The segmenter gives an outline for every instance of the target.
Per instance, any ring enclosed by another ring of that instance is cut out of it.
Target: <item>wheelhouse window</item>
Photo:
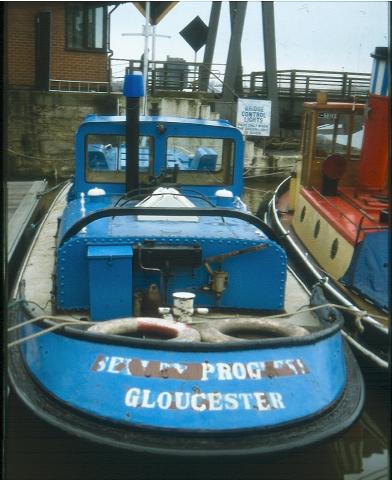
[[[107,29],[107,7],[97,6],[87,3],[80,3],[67,5],[66,10],[66,47],[73,50],[102,51],[106,50],[105,42]]]
[[[217,185],[221,184],[228,185],[232,184],[233,174],[234,142],[230,139],[177,137],[169,137],[167,141],[166,168],[169,171],[178,170],[177,177],[177,182],[181,184],[190,185]]]
[[[348,158],[359,158],[363,136],[362,121],[362,114],[348,113],[340,113],[336,112],[319,112],[317,119],[316,144],[316,157],[325,157],[331,154],[336,153],[346,156]]]
[[[121,135],[87,135],[85,145],[85,169],[87,182],[120,183],[125,182],[126,157],[126,149],[125,136]],[[140,181],[147,181],[153,170],[153,142],[151,137],[143,136],[139,136],[139,177]]]

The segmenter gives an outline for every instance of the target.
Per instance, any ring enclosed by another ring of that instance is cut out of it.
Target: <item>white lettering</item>
[[[138,388],[131,388],[126,392],[125,399],[125,406],[133,408],[139,407],[149,409],[157,408],[163,410],[167,410],[171,408],[175,410],[186,410],[190,409],[197,412],[229,410],[231,411],[241,409],[250,410],[256,407],[258,411],[265,411],[273,409],[282,409],[286,408],[283,402],[283,398],[281,394],[277,392],[230,393],[223,394],[219,392],[200,393],[180,392],[171,392],[165,391],[161,392],[156,396],[149,390],[142,390]]]
[[[127,392],[125,398],[125,404],[126,406],[136,408],[138,405],[139,400],[141,392],[139,388],[130,388]]]
[[[122,357],[118,357],[114,356],[112,357],[111,357],[109,365],[107,371],[111,373],[120,373],[120,372],[125,366],[125,359]],[[119,368],[120,365],[122,365],[122,368]]]
[[[192,395],[191,399],[191,403],[192,409],[198,411],[202,411],[206,410],[207,407],[205,402],[206,396],[206,395],[202,393],[200,394],[196,394]],[[204,402],[202,403],[198,403],[199,398],[200,400],[204,400]]]
[[[92,370],[97,371],[95,372],[100,372],[105,370],[107,362],[108,362],[109,358],[108,356],[102,357],[104,356],[98,356],[92,368]]]
[[[252,395],[253,394],[245,393],[241,393],[237,395],[242,399],[244,406],[245,409],[248,410],[252,408],[251,404],[250,403],[250,399]]]
[[[185,410],[189,408],[190,406],[190,393],[188,392],[175,392],[175,408],[179,409],[180,410]],[[182,402],[182,398],[183,400],[185,397],[185,402]]]
[[[250,379],[253,380],[258,380],[264,377],[263,373],[266,369],[266,362],[239,362],[229,363],[217,362],[216,364],[205,361],[200,364],[171,362],[161,362],[120,357],[116,356],[111,357],[98,355],[95,360],[91,368],[94,372],[104,372],[137,376],[144,375],[144,373],[135,373],[133,362],[139,363],[143,371],[150,369],[155,372],[157,366],[160,372],[166,371],[169,378],[173,377],[176,378],[176,374],[172,374],[169,370],[175,370],[179,375],[183,375],[192,364],[201,368],[200,381],[207,381],[212,378],[216,378],[221,381],[242,380]],[[271,376],[304,375],[308,373],[308,367],[299,359],[288,359],[284,360],[276,360],[268,362],[271,366],[272,370]],[[189,379],[185,376],[184,380]]]
[[[222,400],[222,394],[217,392],[213,392],[215,393],[210,393],[208,394],[209,408],[210,411],[218,411],[223,409]]]
[[[298,375],[299,373],[296,367],[296,365],[293,360],[289,359],[291,360],[286,360],[286,364],[295,375]]]
[[[299,367],[300,367],[301,371],[302,374],[306,374],[307,372],[307,370],[305,366],[301,360],[299,359],[297,359],[296,362]]]
[[[149,403],[150,399],[151,390],[143,390],[142,401],[140,406],[143,408],[154,408],[156,404],[155,401],[151,403]]]
[[[169,408],[172,403],[172,397],[171,393],[167,392],[162,392],[158,395],[157,399],[157,403],[160,408],[165,410]]]
[[[285,405],[283,403],[283,399],[281,394],[277,392],[270,392],[269,395],[272,408],[277,409],[284,409],[285,407]]]
[[[219,380],[232,380],[233,378],[231,373],[231,369],[229,364],[225,363],[217,363],[216,366]]]
[[[212,364],[207,362],[203,362],[202,365],[202,376],[201,380],[204,381],[208,380],[208,376],[213,373],[215,372],[215,368]]]
[[[239,407],[239,403],[237,399],[237,395],[233,393],[229,393],[224,395],[225,405],[225,409],[230,410],[237,410]]]
[[[283,368],[283,367],[285,363],[285,361],[281,360],[275,360],[274,362],[273,360],[273,365],[274,369],[279,369]]]
[[[254,395],[256,399],[256,403],[258,410],[262,411],[271,409],[271,405],[268,403],[268,399],[265,393],[261,392],[255,392]]]
[[[239,380],[243,380],[246,378],[247,374],[246,369],[243,363],[235,362],[232,366],[232,371],[235,378]]]
[[[259,362],[251,362],[246,365],[246,368],[249,378],[254,379],[260,379],[261,377],[261,367],[260,369],[261,363]]]

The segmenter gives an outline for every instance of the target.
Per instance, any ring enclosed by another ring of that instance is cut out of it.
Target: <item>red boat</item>
[[[316,102],[305,103],[302,143],[302,159],[297,164],[296,171],[278,187],[266,213],[268,223],[281,235],[299,274],[309,286],[319,281],[331,303],[339,304],[346,317],[344,333],[353,347],[365,358],[383,369],[388,367],[389,346],[388,333],[389,328],[388,249],[389,224],[388,165],[389,144],[388,85],[387,48],[377,47],[373,56],[373,71],[367,103],[338,103],[328,102],[325,94],[319,93]]]

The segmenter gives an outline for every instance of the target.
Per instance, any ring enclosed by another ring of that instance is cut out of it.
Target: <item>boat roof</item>
[[[326,103],[312,102],[304,102],[304,108],[308,109],[321,110],[325,111],[326,110],[335,110],[339,109],[346,110],[352,110],[354,105],[356,110],[362,110],[365,108],[365,104],[361,103],[347,102],[330,102]]]
[[[152,122],[175,123],[185,124],[192,125],[199,124],[197,125],[212,126],[230,128],[235,128],[231,123],[224,119],[212,120],[207,120],[195,118],[180,117],[168,116],[140,116],[140,122]],[[117,123],[126,122],[126,115],[120,116],[116,115],[111,116],[109,115],[105,116],[101,115],[91,114],[86,116],[82,122],[82,124],[91,123],[106,123],[115,122]]]

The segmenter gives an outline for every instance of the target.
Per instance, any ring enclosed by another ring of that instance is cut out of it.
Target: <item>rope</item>
[[[51,331],[61,328],[69,324],[69,323],[80,324],[84,324],[85,326],[86,322],[84,321],[71,321],[67,319],[67,321],[53,326],[41,331],[14,341],[7,344],[7,347],[10,348],[14,346],[35,338],[42,335],[46,334]],[[48,317],[44,316],[46,317],[38,317],[32,320],[38,321],[39,318],[41,320]]]
[[[47,156],[43,156],[37,157],[28,155],[18,152],[15,151],[9,148],[8,147],[8,152],[12,153],[19,156],[26,158],[39,160],[46,159],[51,159],[55,157],[55,155]],[[70,157],[68,158],[62,158],[62,160],[72,161],[74,159]]]
[[[280,314],[273,315],[262,317],[264,321],[265,320],[280,318],[284,318],[289,317],[303,313],[314,311],[319,309],[327,307],[334,308],[347,311],[355,315],[355,322],[361,330],[362,323],[361,325],[360,320],[365,316],[369,315],[367,311],[355,311],[348,307],[340,305],[334,304],[324,304],[316,306],[307,308],[301,307],[295,312],[287,312]],[[190,322],[193,323],[204,323],[209,320],[219,320],[226,319],[228,316],[223,316],[219,317],[215,316],[211,319],[198,315],[194,315],[195,318],[206,319],[201,322]],[[372,317],[377,318],[383,320],[387,320],[387,318],[383,316],[379,315],[372,315]],[[239,318],[239,315],[237,315],[232,318]]]
[[[86,320],[75,319],[66,317],[62,317],[47,315],[41,315],[43,316],[34,317],[34,318],[23,322],[17,325],[12,326],[7,329],[8,332],[15,330],[24,326],[30,324],[46,319],[60,321],[71,323],[76,323],[81,322],[85,324],[86,324]]]
[[[70,324],[79,325],[86,325],[87,321],[63,317],[54,316],[48,315],[42,315],[13,326],[7,329],[8,332],[15,330],[24,326],[30,324],[46,319],[54,320],[63,322],[41,331],[14,341],[7,344],[8,349],[9,348],[50,332]],[[290,317],[299,314],[318,310],[319,309],[329,307],[349,311],[355,315],[355,322],[360,331],[363,331],[363,327],[360,321],[363,317],[368,315],[368,312],[364,311],[354,311],[349,307],[333,304],[325,304],[307,308],[300,307],[297,311],[291,313],[287,312],[280,314],[272,315],[265,317],[261,317],[265,320]],[[193,316],[196,318],[203,319],[198,321],[191,321],[187,324],[196,324],[205,323],[210,320],[214,320],[225,319],[228,317],[215,317],[211,319],[201,316]],[[374,317],[386,320],[386,317],[378,315],[372,315]],[[99,323],[97,322],[88,322],[89,325]],[[234,318],[240,318],[237,314]]]
[[[69,178],[52,187],[42,192],[36,194],[36,197],[40,197],[45,195],[55,190],[69,182],[72,178],[72,177]]]
[[[264,190],[257,188],[253,188],[245,186],[244,188],[247,190],[255,191],[265,193],[266,193],[270,190]]]

